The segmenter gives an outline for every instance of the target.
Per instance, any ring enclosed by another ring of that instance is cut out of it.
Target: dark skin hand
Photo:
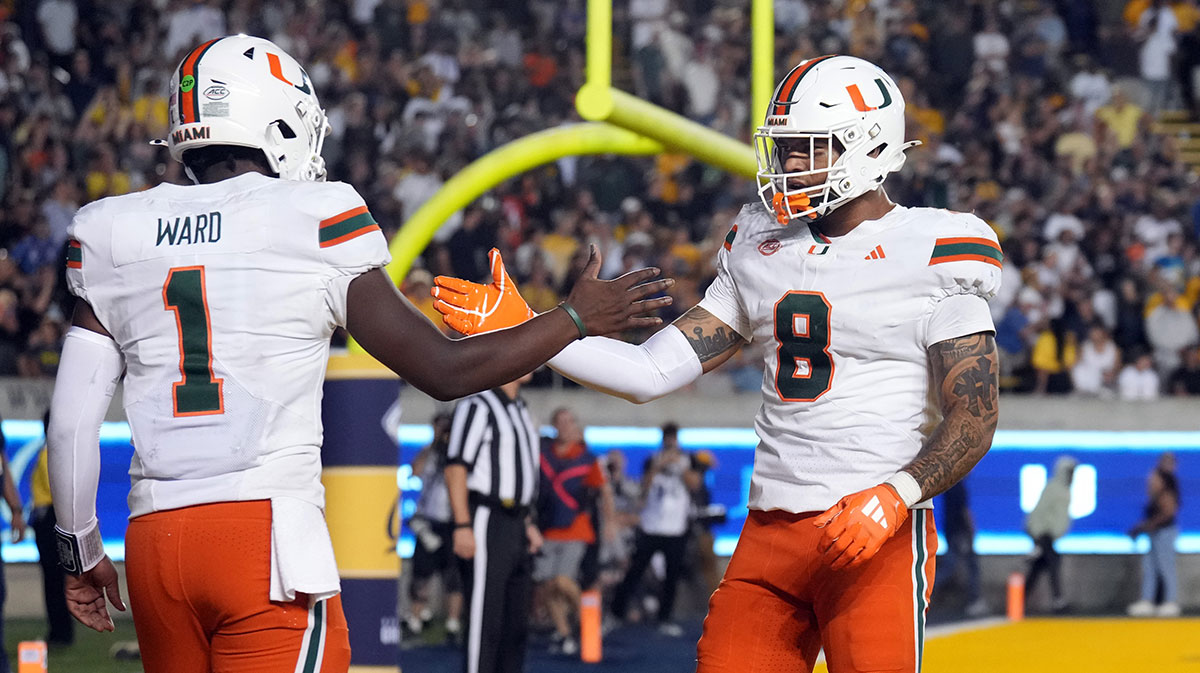
[[[998,420],[998,360],[994,337],[989,333],[977,333],[933,344],[928,350],[933,380],[939,388],[943,420],[916,458],[902,470],[912,475],[921,487],[924,500],[940,494],[962,479],[989,450]]]
[[[115,628],[108,610],[108,602],[121,611],[125,611],[126,607],[121,597],[117,572],[111,560],[106,556],[94,567],[78,576],[67,575],[65,579],[65,594],[68,610],[77,620],[92,629],[101,632],[111,632]]]

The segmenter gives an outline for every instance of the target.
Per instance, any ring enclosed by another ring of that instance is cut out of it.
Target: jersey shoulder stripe
[[[738,224],[734,223],[725,238],[723,245],[724,249],[728,251],[732,249],[732,245],[736,237],[738,230]]]
[[[930,266],[943,263],[959,261],[976,261],[986,263],[998,267],[1002,267],[1003,255],[998,243],[988,238],[966,237],[956,237],[954,238],[942,238],[936,239],[929,263]]]
[[[321,221],[319,229],[319,243],[321,248],[327,248],[355,238],[373,231],[381,230],[366,206],[364,205],[343,212],[339,214]]]
[[[68,244],[66,255],[67,268],[82,269],[83,256],[82,247],[79,240],[71,239]]]

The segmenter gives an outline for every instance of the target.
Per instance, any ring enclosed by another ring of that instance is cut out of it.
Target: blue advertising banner
[[[966,479],[978,532],[975,549],[982,554],[1024,554],[1033,548],[1023,530],[1024,516],[1033,507],[1058,456],[1071,455],[1079,461],[1072,490],[1072,530],[1056,546],[1063,553],[1142,553],[1148,544],[1144,536],[1135,542],[1124,533],[1139,519],[1146,501],[1145,484],[1147,475],[1162,452],[1171,451],[1177,455],[1182,504],[1179,517],[1182,533],[1176,546],[1181,553],[1200,553],[1200,460],[1200,432],[999,431],[990,452]],[[730,555],[746,513],[746,502],[756,440],[752,428],[686,428],[680,430],[680,442],[686,451],[706,449],[714,453],[719,466],[708,475],[714,500],[728,507],[728,521],[714,530],[717,552]],[[107,550],[115,560],[123,558],[127,509],[128,467],[132,452],[127,425],[107,422],[101,432],[102,468],[97,510]],[[658,446],[662,436],[657,428],[617,427],[587,427],[584,438],[597,455],[613,449],[624,451],[632,477],[639,476],[642,463]],[[11,468],[27,503],[30,477],[43,441],[40,421],[4,420],[3,426]],[[433,438],[428,425],[403,425],[400,429],[400,467],[397,472],[397,485],[402,492],[401,513],[406,520],[412,513],[420,484],[405,464]],[[37,552],[31,541],[3,546],[4,561],[35,561]],[[413,539],[405,528],[396,545],[401,556],[411,556]]]

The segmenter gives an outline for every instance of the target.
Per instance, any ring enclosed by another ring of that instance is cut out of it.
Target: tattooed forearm
[[[722,323],[706,310],[695,307],[676,320],[674,324],[685,336],[702,364],[725,354],[732,349],[739,347],[743,341],[742,337]]]
[[[934,382],[938,385],[944,419],[915,460],[904,468],[920,485],[925,499],[940,494],[962,479],[987,452],[998,421],[998,365],[994,338],[989,334],[975,334],[938,343],[929,349],[930,364]]]

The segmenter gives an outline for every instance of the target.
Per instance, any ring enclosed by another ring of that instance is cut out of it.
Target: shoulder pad
[[[939,278],[943,288],[951,294],[971,293],[990,299],[999,290],[1003,261],[1003,254],[994,230],[981,219],[971,214],[945,211],[946,215],[930,229],[932,235],[928,265]]]

